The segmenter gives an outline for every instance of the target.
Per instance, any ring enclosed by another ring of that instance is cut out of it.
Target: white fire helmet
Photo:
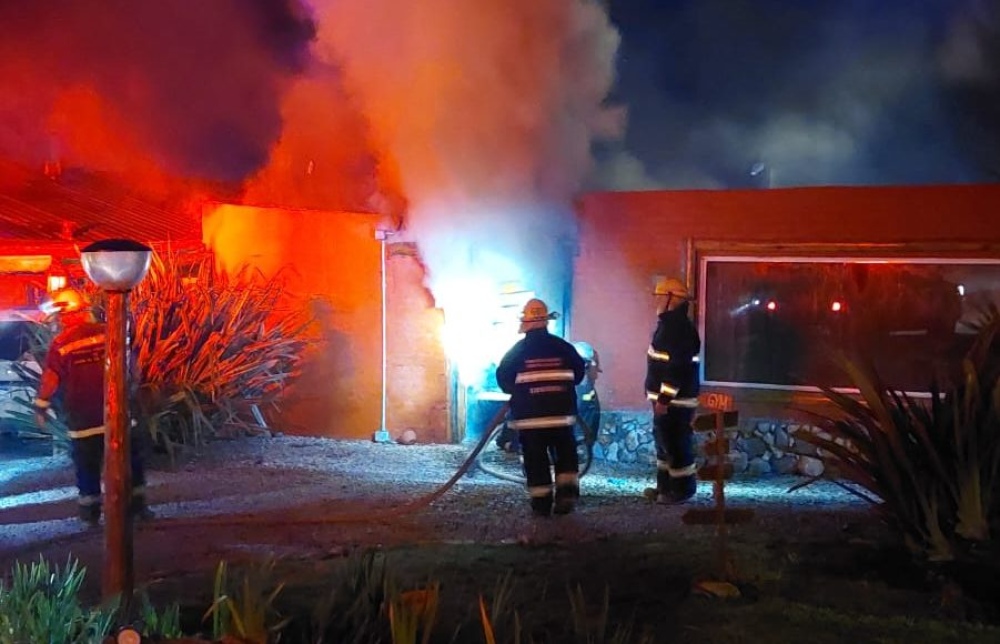
[[[41,304],[40,308],[42,312],[48,315],[77,312],[89,309],[90,305],[88,298],[81,292],[72,288],[66,288],[55,292]]]
[[[654,295],[661,296],[673,295],[675,297],[685,299],[692,299],[689,291],[685,284],[679,279],[671,277],[672,278],[661,278],[657,280],[654,290]]]
[[[598,372],[601,372],[599,355],[590,343],[583,341],[577,341],[573,343],[573,345],[579,355],[588,365],[592,365],[596,368]]]
[[[532,298],[524,306],[520,319],[522,323],[529,323],[553,320],[558,318],[558,313],[554,312],[550,313],[546,304],[540,299]]]

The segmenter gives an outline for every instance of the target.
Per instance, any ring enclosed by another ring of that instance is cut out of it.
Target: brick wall
[[[316,318],[316,335],[301,374],[284,396],[274,425],[290,433],[341,438],[370,438],[382,422],[381,247],[374,235],[377,218],[368,214],[290,210],[223,205],[210,208],[204,215],[204,239],[228,271],[247,263],[270,275],[281,272],[286,281],[287,293],[296,306],[307,306]],[[424,271],[411,246],[391,243],[387,245],[387,384],[386,427],[394,439],[408,429],[414,430],[420,442],[448,442],[447,368],[439,335],[441,316],[423,285]]]
[[[425,273],[414,245],[390,243],[387,247],[388,357],[388,397],[389,403],[387,427],[392,435],[397,436],[408,428],[416,432],[418,441],[424,443],[449,442],[447,389],[448,377],[447,367],[440,335],[443,319],[441,311],[435,308],[431,294],[423,285]]]

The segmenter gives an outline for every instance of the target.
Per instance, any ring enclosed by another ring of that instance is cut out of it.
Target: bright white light
[[[768,302],[766,306],[767,310],[771,311],[775,311],[777,308],[777,303],[773,300]]]
[[[839,301],[833,301],[831,304],[831,311],[836,312],[840,312],[842,309],[842,303]]]
[[[460,382],[464,385],[480,384],[487,368],[498,363],[507,350],[522,337],[518,332],[520,312],[525,302],[534,296],[533,292],[510,286],[520,283],[521,273],[509,261],[492,254],[483,260],[477,273],[436,276],[433,289],[436,305],[444,311],[444,323],[442,327],[442,340],[447,357],[455,365]]]
[[[959,296],[964,296],[965,294],[965,287],[963,284],[959,284],[958,286],[957,284],[957,289]]]

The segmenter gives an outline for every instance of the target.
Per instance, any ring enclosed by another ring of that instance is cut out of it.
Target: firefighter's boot
[[[657,503],[664,504],[668,503],[668,499],[672,496],[672,490],[673,480],[667,470],[658,470],[656,476],[656,486],[653,497]]]
[[[132,518],[137,521],[145,521],[155,519],[155,513],[149,508],[143,495],[137,495],[132,497],[129,507],[129,512]]]
[[[556,487],[553,513],[557,515],[565,515],[573,512],[577,501],[580,495],[578,484],[563,484]]]
[[[696,493],[697,482],[695,474],[687,476],[677,477],[671,479],[668,490],[665,494],[659,494],[657,498],[657,503],[668,505],[672,505],[681,504],[691,499]]]
[[[98,503],[91,503],[89,504],[80,504],[78,507],[78,515],[80,520],[89,526],[96,526],[99,524],[101,515],[101,505]]]
[[[551,494],[544,496],[531,496],[531,508],[533,516],[544,517],[548,517],[551,515],[553,507],[553,496]]]

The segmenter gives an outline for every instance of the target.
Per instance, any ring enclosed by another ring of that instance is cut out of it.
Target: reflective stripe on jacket
[[[576,423],[577,405],[576,385],[584,379],[585,363],[571,344],[543,329],[530,330],[507,353],[496,370],[497,382],[501,389],[510,395],[511,419],[507,425],[514,429],[537,429],[572,426]]]

